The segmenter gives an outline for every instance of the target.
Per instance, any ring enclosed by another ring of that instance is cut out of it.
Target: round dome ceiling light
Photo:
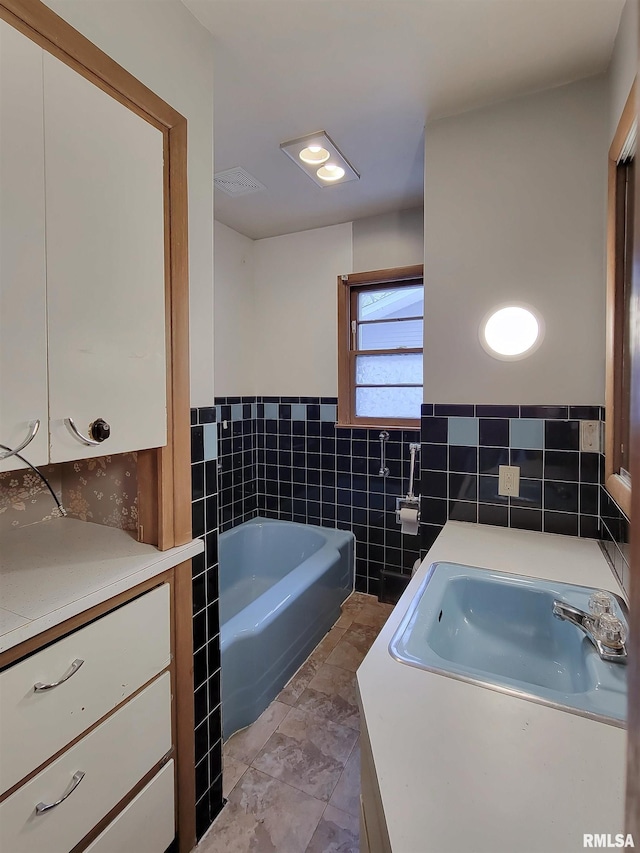
[[[345,175],[345,171],[343,168],[332,163],[328,163],[317,170],[317,176],[323,180],[328,181],[336,181],[341,179]]]
[[[298,157],[305,163],[311,165],[320,165],[324,163],[329,159],[330,155],[329,151],[319,145],[311,145],[301,150]]]
[[[528,305],[514,303],[496,307],[486,314],[480,326],[479,333],[480,342],[487,353],[493,357],[502,360],[518,360],[529,356],[541,345],[544,335],[544,324],[540,315]]]

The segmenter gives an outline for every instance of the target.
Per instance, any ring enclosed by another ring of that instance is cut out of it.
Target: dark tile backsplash
[[[629,541],[630,523],[626,516],[611,497],[603,486],[600,486],[600,511],[602,546],[609,561],[626,591],[629,592],[630,578],[629,555]]]
[[[421,415],[421,460],[422,464],[421,509],[421,548],[428,549],[448,519],[599,539],[612,567],[627,590],[629,579],[628,552],[629,522],[603,487],[604,457],[599,453],[580,453],[580,419],[604,421],[604,410],[597,406],[512,406],[423,404]],[[520,469],[520,497],[508,498],[498,494],[498,470],[500,465],[517,465]]]
[[[380,477],[380,429],[336,428],[336,398],[302,397],[216,398],[218,426],[220,533],[258,515],[268,517],[351,530],[356,538],[356,589],[378,596],[382,569],[408,576],[420,553],[419,536],[402,535],[395,516],[396,498],[405,494],[408,488],[410,442],[419,442],[419,430],[390,430],[386,450],[386,463],[390,471],[388,478]],[[420,472],[418,455],[415,476],[415,492],[419,494]]]
[[[223,806],[222,785],[219,627],[218,604],[218,559],[217,554],[218,518],[218,464],[215,458],[216,444],[212,439],[212,431],[216,430],[216,407],[191,409],[192,473],[192,514],[193,536],[203,539],[206,551],[192,560],[195,740],[196,828],[198,840],[202,837]]]

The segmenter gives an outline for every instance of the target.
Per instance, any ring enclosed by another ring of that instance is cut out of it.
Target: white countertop
[[[129,532],[68,518],[61,518],[8,531],[0,543],[0,653],[34,636],[163,572],[201,552],[204,544],[198,540],[165,551],[137,542]]]
[[[357,680],[393,853],[569,853],[583,850],[583,833],[624,833],[624,795],[626,731],[616,727],[397,662],[389,655],[388,644],[432,562],[448,561],[500,571],[608,589],[625,597],[595,540],[448,521],[357,672]]]

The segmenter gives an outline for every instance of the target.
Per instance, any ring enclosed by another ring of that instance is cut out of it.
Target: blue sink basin
[[[623,727],[626,721],[627,679],[626,665],[602,660],[594,646],[577,627],[553,616],[553,602],[557,600],[586,611],[592,588],[529,578],[445,562],[433,564],[390,643],[389,650],[393,657],[402,663],[474,683]],[[615,614],[627,624],[626,606],[615,597]]]

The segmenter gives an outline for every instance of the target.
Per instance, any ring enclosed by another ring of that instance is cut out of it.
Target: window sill
[[[413,420],[386,422],[382,421],[352,422],[347,422],[337,421],[335,425],[338,428],[359,429],[402,430],[408,430],[419,431],[421,427],[420,419]]]

